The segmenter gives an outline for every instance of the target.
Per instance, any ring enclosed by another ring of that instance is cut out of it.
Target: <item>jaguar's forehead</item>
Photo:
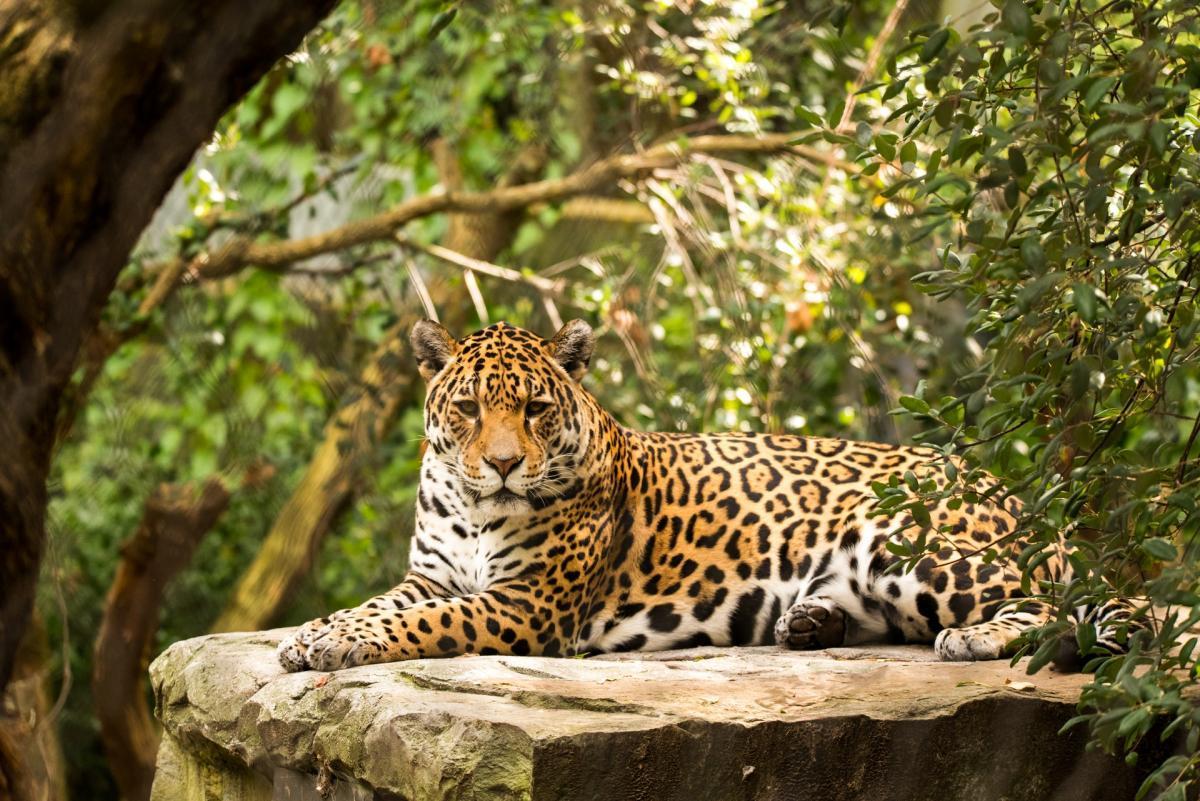
[[[466,337],[460,343],[460,354],[470,354],[487,358],[501,358],[523,354],[543,354],[547,352],[548,342],[541,337],[529,331],[511,325],[505,322],[499,322]]]
[[[552,367],[550,343],[534,333],[502,322],[488,327],[461,340],[454,365],[455,376],[461,389],[469,388],[494,403],[515,403],[533,393],[546,390],[554,383],[568,380]]]

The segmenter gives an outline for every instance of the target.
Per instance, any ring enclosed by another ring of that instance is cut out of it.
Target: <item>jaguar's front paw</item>
[[[311,644],[334,623],[343,618],[348,610],[341,610],[326,617],[313,620],[300,626],[291,634],[283,639],[277,647],[277,653],[280,663],[287,672],[296,672],[313,669],[307,659],[307,653]]]
[[[377,641],[353,621],[343,619],[325,626],[311,641],[304,655],[305,662],[310,670],[329,671],[367,664],[388,661],[385,644]]]

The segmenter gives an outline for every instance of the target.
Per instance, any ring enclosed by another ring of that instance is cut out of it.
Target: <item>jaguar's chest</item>
[[[523,548],[523,528],[520,516],[505,516],[487,508],[466,504],[458,492],[453,476],[445,475],[436,463],[423,468],[418,499],[415,534],[410,553],[410,567],[460,595],[468,595],[485,591],[505,579],[521,573],[530,557],[528,548]]]

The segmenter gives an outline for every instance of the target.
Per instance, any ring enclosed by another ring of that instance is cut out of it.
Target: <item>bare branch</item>
[[[541,297],[544,309],[553,329],[558,331],[563,325],[563,319],[553,299],[547,294],[543,294]]]
[[[477,279],[473,270],[467,269],[463,273],[464,284],[470,298],[475,309],[479,321],[485,326],[490,325],[490,316]]]
[[[562,218],[626,224],[654,224],[654,215],[639,201],[596,196],[583,196],[567,201],[562,208]]]
[[[336,270],[318,271],[295,267],[295,262],[361,245],[392,240],[406,223],[434,214],[458,212],[495,214],[526,209],[541,204],[580,198],[575,212],[589,206],[612,214],[620,202],[625,221],[647,222],[655,215],[641,203],[597,198],[594,193],[614,188],[626,179],[639,178],[648,171],[676,166],[699,154],[710,157],[726,154],[791,153],[809,161],[855,173],[858,168],[830,153],[793,143],[799,133],[759,135],[702,135],[658,143],[638,154],[620,155],[601,160],[566,177],[520,184],[505,182],[486,192],[445,191],[412,198],[380,214],[312,236],[285,241],[257,242],[245,235],[235,235],[214,250],[200,254],[189,260],[179,257],[165,261],[159,268],[148,270],[153,284],[140,304],[136,321],[118,333],[104,328],[94,335],[85,356],[83,377],[72,390],[60,419],[57,441],[63,441],[105,362],[121,345],[144,331],[150,314],[165,303],[182,284],[229,276],[251,265],[277,272],[294,271],[327,277],[344,275],[372,260],[361,260]],[[427,249],[401,237],[400,243],[469,270],[499,278],[527,283],[542,293],[561,294],[561,283],[542,276],[529,276],[432,245]]]

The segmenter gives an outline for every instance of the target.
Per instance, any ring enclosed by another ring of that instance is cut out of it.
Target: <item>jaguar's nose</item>
[[[514,457],[485,457],[485,461],[497,471],[502,479],[506,479],[507,477],[518,464],[523,461],[523,457],[512,456]]]

